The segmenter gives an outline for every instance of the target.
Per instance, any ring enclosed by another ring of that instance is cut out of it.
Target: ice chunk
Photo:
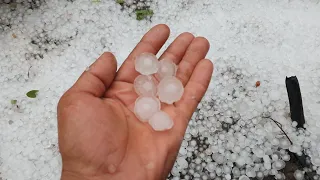
[[[159,64],[159,68],[157,74],[157,75],[160,80],[166,77],[170,76],[174,76],[176,75],[177,67],[176,65],[172,60],[168,59],[163,59],[161,60],[160,60]]]
[[[256,147],[258,148],[253,148],[252,151],[258,158],[263,158],[263,157],[265,154],[264,150],[260,148]]]
[[[269,156],[267,155],[266,154],[263,158],[264,164],[264,168],[268,170],[272,169],[271,168],[271,161]]]
[[[285,163],[285,162],[281,160],[279,160],[275,161],[272,165],[272,168],[276,170],[280,170],[284,168],[286,164]]]
[[[163,131],[169,129],[171,129],[173,127],[174,123],[173,121],[168,114],[162,111],[158,111],[149,119],[149,123],[152,127],[154,130],[159,131]]]
[[[161,105],[160,106],[160,102],[157,98],[153,97],[149,97],[144,96],[137,98],[137,100],[135,102],[134,112],[138,119],[144,122],[147,122],[149,118],[151,118],[156,112],[160,111]]]
[[[162,79],[159,84],[157,89],[157,93],[159,97],[160,101],[169,104],[171,104],[180,100],[183,94],[184,90],[184,88],[180,80],[179,80],[175,77],[167,77],[163,79]]]
[[[243,175],[239,177],[239,180],[250,180],[250,178],[244,175]]]
[[[297,170],[294,172],[294,176],[296,180],[303,180],[304,178],[304,173],[306,172],[303,171]]]
[[[138,55],[135,60],[135,70],[144,75],[149,75],[153,74],[157,72],[159,67],[159,62],[157,58],[154,54],[148,53],[143,53],[139,55]]]
[[[188,163],[185,158],[181,157],[177,158],[177,164],[182,168],[180,169],[184,169],[188,167]]]
[[[143,75],[139,75],[134,81],[134,88],[137,94],[141,96],[155,96],[156,94],[157,89],[156,85],[151,76]]]

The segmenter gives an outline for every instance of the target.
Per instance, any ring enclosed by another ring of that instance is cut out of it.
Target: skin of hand
[[[213,65],[210,60],[204,59],[209,49],[209,43],[204,37],[195,37],[189,33],[183,33],[176,38],[163,53],[160,58],[171,58],[178,66],[177,76],[183,83],[185,90],[181,100],[171,105],[162,104],[162,110],[168,113],[174,121],[173,129],[161,132],[153,130],[149,124],[143,123],[136,118],[132,110],[135,101],[138,96],[133,90],[133,81],[139,74],[134,67],[134,60],[136,56],[144,52],[157,54],[169,37],[170,31],[166,25],[161,24],[154,27],[146,33],[122,65],[118,71],[115,57],[110,53],[104,53],[83,73],[77,81],[61,98],[58,105],[58,127],[59,147],[62,158],[62,180],[120,180],[124,179],[137,180],[156,180],[165,179],[173,166],[181,144],[189,121],[195,109],[205,93],[213,73]]]

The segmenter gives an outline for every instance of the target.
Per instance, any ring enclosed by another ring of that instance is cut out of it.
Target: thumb
[[[109,87],[113,81],[117,70],[117,63],[115,58],[113,54],[109,52],[105,52],[90,66],[88,70],[85,71],[71,88],[70,91],[75,92],[82,92],[86,93],[91,94],[97,97],[101,97]]]

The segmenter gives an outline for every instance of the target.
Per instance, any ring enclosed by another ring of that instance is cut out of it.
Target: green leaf
[[[39,91],[40,90],[32,90],[26,93],[26,95],[30,98],[36,98]]]
[[[14,105],[17,103],[17,100],[11,100],[11,104]]]
[[[92,0],[92,2],[97,3],[101,2],[101,0]]]
[[[121,4],[121,5],[124,4],[125,1],[123,0],[116,0],[116,3]]]
[[[144,10],[137,10],[135,11],[136,15],[136,19],[140,21],[141,20],[145,19],[146,17],[151,16],[154,14],[153,11],[154,10],[146,9]]]

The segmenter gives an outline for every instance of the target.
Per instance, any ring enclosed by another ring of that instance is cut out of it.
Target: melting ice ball
[[[176,65],[172,60],[168,59],[164,59],[160,60],[159,64],[159,68],[157,74],[157,75],[160,80],[164,78],[165,77],[171,76],[175,76],[176,75],[177,67]]]
[[[167,77],[163,79],[162,79],[159,84],[157,89],[157,93],[159,97],[160,101],[169,104],[171,104],[180,100],[183,94],[184,90],[184,88],[180,80],[179,80],[175,77]]]
[[[159,63],[159,62],[157,58],[154,54],[148,53],[143,53],[139,55],[138,55],[135,60],[135,70],[144,75],[150,75],[156,73],[158,71]]]
[[[143,122],[147,122],[149,118],[150,118],[158,111],[160,111],[161,107],[160,102],[157,98],[153,97],[149,97],[144,96],[137,98],[137,100],[135,102],[134,112],[136,116],[140,120]]]
[[[250,180],[250,178],[244,175],[243,175],[239,177],[239,180]]]
[[[174,123],[173,122],[173,121],[168,114],[162,111],[158,111],[149,119],[149,123],[152,127],[154,130],[158,131],[162,131],[167,130],[172,128]]]
[[[134,88],[137,94],[141,96],[155,96],[156,94],[157,89],[156,85],[151,76],[143,75],[139,75],[134,81]]]

